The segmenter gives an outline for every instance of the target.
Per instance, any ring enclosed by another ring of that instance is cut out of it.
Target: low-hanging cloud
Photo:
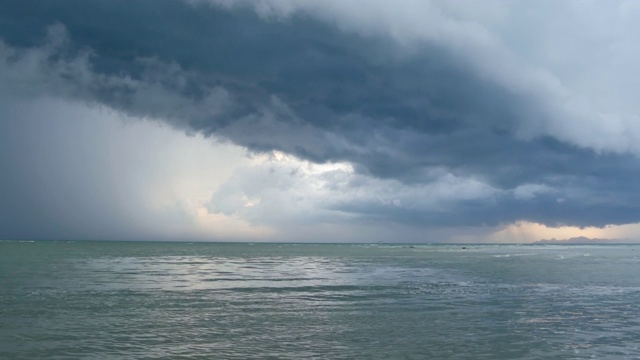
[[[370,220],[425,226],[494,225],[524,220],[552,225],[600,226],[640,221],[637,186],[640,131],[637,103],[632,95],[639,83],[627,75],[636,70],[640,54],[633,45],[640,37],[636,23],[640,14],[632,2],[621,1],[604,4],[483,2],[407,1],[395,5],[385,1],[261,1],[183,0],[134,1],[71,0],[23,2],[10,0],[0,3],[0,91],[26,98],[49,96],[109,107],[136,117],[157,119],[180,131],[224,138],[255,153],[281,152],[316,164],[346,164],[350,170],[332,170],[350,180],[325,179],[320,188],[305,185],[306,177],[293,177],[280,188],[253,181],[257,178],[285,179],[292,170],[285,165],[274,173],[258,167],[238,171],[212,198],[210,210],[239,215],[257,222],[282,222],[272,217],[274,208],[305,210],[308,218],[319,221]],[[615,20],[617,25],[598,36],[594,32]],[[540,17],[547,17],[553,29],[541,28]],[[296,192],[303,203],[289,203]]]

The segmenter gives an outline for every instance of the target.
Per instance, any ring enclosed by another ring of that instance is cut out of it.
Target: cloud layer
[[[71,0],[22,2],[11,0],[0,3],[0,91],[6,103],[18,98],[28,102],[44,97],[113,109],[134,118],[152,119],[181,132],[225,139],[255,154],[269,154],[261,161],[237,165],[229,180],[217,187],[205,207],[212,212],[286,230],[287,223],[370,224],[398,224],[415,229],[505,225],[524,220],[547,225],[600,226],[640,222],[640,194],[634,180],[640,175],[640,123],[637,96],[640,52],[635,45],[640,38],[640,7],[633,1],[588,2],[434,1],[389,1],[188,0],[129,1],[117,0]],[[19,147],[6,138],[3,162],[15,168],[34,167],[41,170],[47,167],[16,154]],[[7,190],[35,176],[30,172],[16,173],[2,185]],[[21,127],[8,115],[2,124],[7,134]],[[28,133],[49,132],[51,128],[34,126]],[[41,185],[21,186],[27,193]]]

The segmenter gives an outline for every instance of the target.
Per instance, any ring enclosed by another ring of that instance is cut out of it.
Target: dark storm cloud
[[[524,124],[535,124],[552,115],[537,96],[513,90],[469,65],[475,59],[466,59],[442,45],[425,41],[409,45],[396,43],[393,38],[344,31],[335,25],[304,14],[274,19],[262,17],[248,7],[227,8],[189,4],[183,1],[167,0],[144,1],[100,0],[17,1],[11,0],[0,2],[0,36],[16,53],[5,61],[10,64],[22,61],[21,52],[50,46],[52,28],[67,39],[46,52],[45,66],[49,66],[63,92],[42,90],[49,95],[59,95],[107,105],[133,115],[157,117],[184,131],[225,137],[256,152],[279,150],[316,162],[350,161],[360,174],[417,186],[427,181],[424,173],[437,167],[457,176],[481,179],[504,193],[492,198],[461,201],[444,211],[391,207],[356,201],[330,205],[335,209],[372,218],[431,225],[490,225],[527,219],[547,224],[605,225],[640,221],[640,196],[634,181],[640,174],[640,164],[636,156],[594,152],[547,136],[529,137],[518,136]],[[514,199],[513,190],[525,184],[544,184],[554,191],[524,199]],[[75,61],[79,64],[61,72],[59,64]]]
[[[10,1],[3,4],[3,37],[9,44],[19,47],[36,46],[42,43],[48,28],[55,23],[63,24],[72,39],[69,45],[77,49],[92,49],[91,66],[96,73],[129,77],[144,81],[150,65],[138,59],[145,58],[178,64],[188,75],[179,86],[169,79],[159,79],[162,86],[196,99],[203,96],[213,87],[220,86],[230,93],[234,104],[224,115],[213,119],[207,116],[186,119],[190,130],[205,132],[223,131],[226,126],[241,119],[248,123],[263,121],[278,121],[292,127],[292,138],[301,126],[308,125],[320,131],[334,133],[351,143],[369,148],[376,146],[365,136],[377,132],[385,141],[397,141],[386,134],[387,130],[439,136],[473,128],[480,121],[481,127],[494,126],[496,131],[505,130],[523,102],[496,86],[481,80],[459,65],[441,49],[426,49],[418,55],[407,57],[388,54],[401,51],[387,40],[343,34],[333,27],[300,16],[286,21],[265,21],[246,9],[230,12],[212,8],[192,7],[177,1],[75,1],[45,2],[41,5]],[[274,143],[245,131],[242,145],[268,150],[275,147],[320,161],[340,159],[351,160],[352,154],[343,154],[340,148],[309,149],[292,147],[285,143]],[[136,104],[127,104],[127,95],[136,89],[107,87],[88,88],[95,97],[118,108],[136,110]],[[272,106],[274,96],[291,109],[287,115]],[[365,166],[384,176],[383,167]],[[67,47],[56,56],[74,51]],[[155,112],[154,108],[143,108],[140,112]],[[183,114],[159,114],[178,117]]]

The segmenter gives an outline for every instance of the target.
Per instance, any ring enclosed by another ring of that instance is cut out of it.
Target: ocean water
[[[88,242],[0,242],[0,359],[404,359],[640,359],[640,246],[570,246],[464,245],[420,245],[160,243]]]

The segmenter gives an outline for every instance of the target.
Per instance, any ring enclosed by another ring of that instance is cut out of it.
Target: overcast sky
[[[251,0],[3,0],[0,5],[0,239],[67,239],[274,241],[518,242],[578,236],[638,240],[640,217],[640,1],[603,1]]]

